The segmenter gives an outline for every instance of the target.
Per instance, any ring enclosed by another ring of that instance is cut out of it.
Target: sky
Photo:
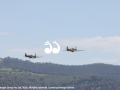
[[[29,60],[32,62],[48,62],[60,64],[71,65],[81,65],[97,63],[103,63],[116,65],[120,65],[120,0],[0,0],[0,57],[2,58],[7,57],[9,56],[13,58],[17,58],[25,60]],[[44,50],[50,46],[44,45],[46,41],[49,41],[52,46],[52,48],[57,48],[57,46],[52,42],[56,41],[60,46],[60,52],[56,54],[52,53],[48,54],[46,54]],[[39,56],[43,56],[40,58],[35,59],[31,59],[24,57],[25,53],[34,55],[35,53]],[[77,49],[83,50],[85,51],[75,52],[69,52],[65,51],[67,46],[70,48],[77,47]]]

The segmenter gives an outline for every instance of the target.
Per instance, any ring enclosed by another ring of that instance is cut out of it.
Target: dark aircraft
[[[33,58],[40,58],[36,56],[36,52],[35,55],[27,55],[25,52],[25,57],[31,58],[35,59]]]
[[[83,50],[77,50],[77,46],[76,48],[69,48],[67,47],[65,51],[77,52],[78,51],[85,51]]]

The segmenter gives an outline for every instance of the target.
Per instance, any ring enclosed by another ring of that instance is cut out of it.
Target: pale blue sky
[[[49,62],[61,64],[78,65],[88,64],[95,63],[103,63],[116,64],[120,64],[120,1],[118,0],[63,0],[0,0],[0,57],[4,58],[8,56],[17,58],[25,60],[29,60],[33,62]],[[59,54],[49,54],[49,55],[44,53],[44,49],[47,47],[44,44],[47,40],[51,42],[51,43],[55,48],[55,46],[52,42],[55,40],[60,44],[61,48],[61,50]],[[62,51],[66,49],[66,46],[73,47],[77,46],[79,50],[80,49],[84,49],[86,51],[82,52],[76,52],[74,53]],[[31,54],[38,53],[36,54],[40,56],[42,55],[44,57],[37,59],[29,59],[24,57],[25,52],[29,54]]]

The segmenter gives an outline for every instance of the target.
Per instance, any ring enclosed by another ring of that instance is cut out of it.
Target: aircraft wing
[[[41,58],[43,56],[36,56],[36,58]]]
[[[83,50],[75,50],[78,51],[85,51]]]

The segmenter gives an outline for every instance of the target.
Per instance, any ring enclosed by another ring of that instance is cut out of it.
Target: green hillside
[[[75,90],[119,90],[120,86],[120,81],[117,81],[117,80],[106,77],[94,76],[80,76],[64,75],[59,75],[45,74],[41,74],[33,73],[31,72],[18,69],[6,68],[0,68],[0,86],[3,87],[16,87],[25,86],[30,87],[28,86],[44,87],[48,86],[51,87],[56,87],[60,86],[63,87],[70,86],[75,87]]]
[[[120,81],[119,76],[120,66],[117,66],[105,64],[99,64],[81,65],[62,65],[50,63],[34,63],[27,60],[28,61],[25,61],[14,58],[7,57],[2,60],[1,59],[0,68],[0,87],[28,87],[32,86],[41,87],[67,87],[67,86],[71,87],[75,87],[75,89],[73,90],[119,90],[120,88]],[[24,90],[23,88],[22,90]],[[58,90],[57,88],[56,90]]]
[[[120,76],[119,78],[120,72],[120,66],[111,65],[107,64],[103,64],[99,63],[95,64],[83,65],[65,65],[50,63],[34,63],[27,60],[25,61],[15,58],[6,57],[8,58],[4,58],[2,62],[0,63],[0,67],[10,68],[14,68],[26,70],[34,73],[45,74],[62,74],[73,75],[77,75],[84,76],[82,75],[93,76],[97,75],[100,76],[106,76],[112,78],[114,78],[120,80]]]

